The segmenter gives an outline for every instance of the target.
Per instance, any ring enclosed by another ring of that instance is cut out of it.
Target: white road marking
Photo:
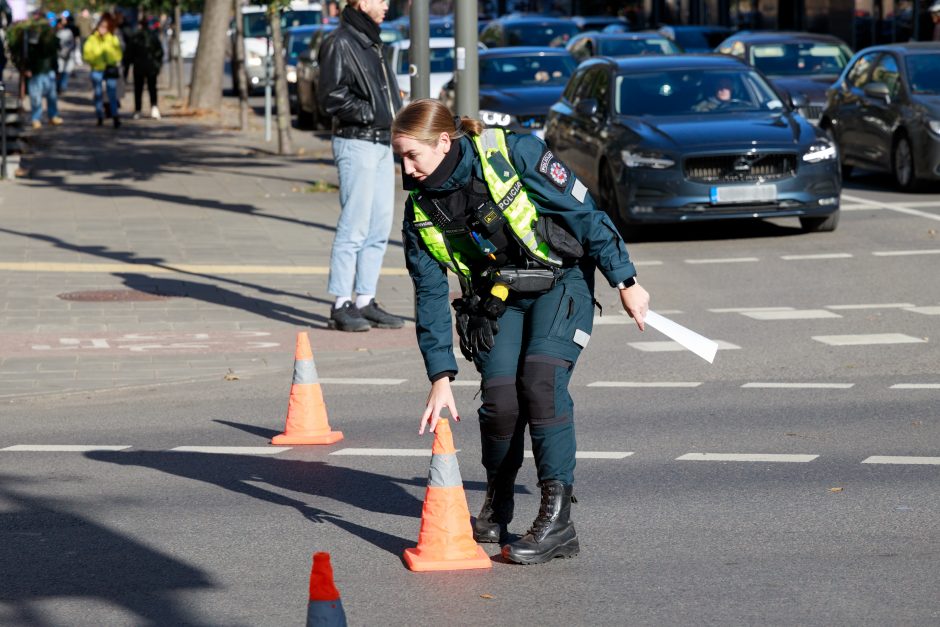
[[[635,324],[633,319],[621,309],[617,309],[613,315],[595,316],[593,319],[594,326],[609,325],[631,325]],[[675,315],[685,313],[680,310],[663,310],[659,313],[666,315]]]
[[[897,333],[887,333],[885,334],[830,335],[818,336],[812,336],[813,340],[832,346],[852,346],[913,343],[927,343],[926,339],[918,338],[903,334]]]
[[[919,314],[928,315],[940,315],[940,306],[927,306],[923,307],[911,307],[904,310]]]
[[[925,255],[940,254],[940,249],[922,249],[918,250],[908,250],[886,251],[878,251],[871,253],[875,256],[885,257],[896,256],[906,256]]]
[[[659,266],[663,265],[663,261],[653,260],[647,261],[635,261],[634,264],[635,266],[640,267]]]
[[[835,383],[799,382],[793,383],[771,382],[750,382],[742,385],[741,388],[758,389],[848,389],[853,387],[855,383]]]
[[[859,310],[868,309],[891,308],[914,308],[916,305],[909,303],[884,303],[882,304],[856,304],[836,305],[824,306],[828,309],[837,310]]]
[[[683,261],[688,264],[710,264],[733,263],[739,263],[758,262],[760,258],[754,257],[741,257],[737,258],[715,258],[693,259],[687,259]]]
[[[741,313],[754,312],[777,311],[792,311],[796,309],[793,307],[781,306],[783,307],[753,307],[731,308],[708,309],[709,312],[716,313]]]
[[[633,452],[618,452],[596,451],[579,451],[575,455],[576,459],[623,459],[634,454]],[[533,452],[527,449],[524,453],[524,457],[529,458],[533,458]]]
[[[900,383],[891,385],[889,389],[907,389],[909,390],[932,389],[940,390],[940,383]]]
[[[825,253],[823,254],[802,254],[782,255],[780,259],[787,260],[817,260],[853,258],[853,255],[849,253]]]
[[[395,379],[373,378],[321,378],[319,383],[328,384],[359,385],[399,385],[407,381],[407,379]]]
[[[940,215],[933,214],[912,209],[907,206],[914,203],[905,203],[902,205],[874,201],[867,199],[843,194],[841,198],[851,202],[865,204],[870,206],[874,206],[909,215],[940,221]]]
[[[770,321],[791,320],[824,319],[839,318],[843,317],[831,311],[820,309],[807,309],[805,310],[771,311],[760,311],[742,312],[740,314],[756,320]]]
[[[631,342],[627,344],[635,349],[645,352],[677,352],[687,350],[676,341],[667,340],[665,341],[657,341]],[[728,342],[717,340],[718,350],[739,350],[741,347]]]
[[[452,387],[480,387],[482,381],[478,380],[455,380],[450,383]]]
[[[617,381],[597,381],[588,384],[587,387],[602,387],[625,388],[693,388],[701,386],[703,382],[683,382],[663,381],[641,382]]]
[[[14,445],[1,449],[0,451],[19,451],[42,452],[79,452],[102,451],[118,451],[131,448],[131,445]]]
[[[224,446],[181,446],[170,449],[173,452],[196,453],[219,454],[246,455],[275,455],[291,449],[291,447],[246,447]]]
[[[891,464],[914,465],[940,465],[940,457],[895,456],[871,456],[861,462],[865,464]]]
[[[812,461],[818,458],[818,455],[803,454],[750,454],[706,453],[689,453],[676,458],[676,461],[734,461],[757,462],[789,462],[804,463]]]

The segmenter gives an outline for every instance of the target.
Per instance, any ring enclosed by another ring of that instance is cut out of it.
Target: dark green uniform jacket
[[[535,204],[540,215],[549,216],[564,227],[582,243],[586,258],[581,264],[589,281],[593,280],[594,265],[600,270],[612,287],[637,274],[624,243],[608,216],[597,208],[584,186],[566,166],[555,158],[544,142],[532,135],[511,135],[506,136],[512,163],[531,200]],[[414,226],[415,218],[410,197],[404,215],[403,236],[407,267],[415,287],[416,309],[416,334],[429,378],[444,372],[457,372],[457,365],[453,350],[453,335],[448,281],[445,268],[430,255]],[[480,162],[469,139],[463,136],[450,150],[460,149],[462,153],[453,173],[438,190],[462,189],[472,177],[483,178]]]

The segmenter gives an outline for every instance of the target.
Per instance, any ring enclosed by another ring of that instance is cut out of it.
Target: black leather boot
[[[473,534],[475,542],[484,543],[495,543],[505,541],[508,537],[508,525],[512,520],[514,508],[514,495],[515,473],[512,477],[492,479],[488,480],[485,498],[482,508],[473,525]]]
[[[573,523],[570,519],[571,502],[576,501],[573,496],[573,487],[556,480],[547,480],[539,483],[541,490],[541,503],[539,513],[528,532],[519,540],[503,547],[502,555],[505,559],[521,564],[537,564],[546,562],[556,557],[571,558],[579,554],[579,543]]]

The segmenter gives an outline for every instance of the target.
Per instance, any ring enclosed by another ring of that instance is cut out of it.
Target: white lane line
[[[832,346],[853,346],[874,345],[895,344],[918,343],[927,343],[926,339],[918,338],[903,334],[897,333],[887,333],[885,334],[830,335],[820,336],[812,336],[813,340]]]
[[[787,260],[816,260],[839,259],[853,258],[853,255],[849,253],[827,253],[823,254],[804,254],[782,255],[780,259]]]
[[[906,205],[914,203],[904,203],[904,205],[874,201],[867,199],[844,194],[840,197],[854,203],[859,203],[886,209],[905,214],[940,221],[940,215],[925,212],[910,208]]]
[[[875,256],[883,257],[900,256],[930,255],[935,254],[940,254],[940,249],[921,249],[917,250],[908,250],[886,251],[876,251],[872,253]]]
[[[406,457],[431,457],[431,448],[423,449],[389,449],[377,448],[373,449],[365,448],[345,448],[331,453],[329,455],[346,456],[383,456]],[[576,459],[622,459],[635,454],[632,452],[591,451],[580,451],[576,453]],[[523,455],[529,458],[533,457],[532,451],[526,450]]]
[[[880,304],[857,304],[835,305],[825,306],[826,309],[839,310],[860,310],[869,309],[892,308],[899,308],[904,309],[916,307],[916,305],[909,303],[884,303]]]
[[[760,258],[754,257],[741,257],[737,258],[714,258],[692,259],[685,259],[684,262],[688,264],[711,264],[734,263],[739,263],[758,262]]]
[[[907,308],[904,310],[924,315],[940,315],[940,306],[927,306],[923,307],[913,307]]]
[[[740,314],[756,320],[770,321],[791,320],[824,319],[841,318],[842,316],[831,311],[820,309],[807,309],[805,310],[773,311],[760,311],[742,312]]]
[[[319,382],[325,384],[361,385],[399,385],[407,381],[407,379],[394,379],[372,378],[320,378]]]
[[[15,445],[0,449],[0,451],[19,451],[42,452],[79,452],[102,451],[118,451],[131,448],[131,445]]]
[[[604,316],[595,316],[593,319],[593,326],[612,325],[631,325],[635,324],[634,320],[625,313],[622,309],[617,309],[613,315],[609,314]],[[680,310],[656,310],[662,315],[675,315],[685,313]]]
[[[860,205],[856,204],[844,205],[844,204],[839,206],[842,211],[863,211],[880,210],[882,207],[877,207],[866,205]]]
[[[897,384],[891,385],[889,389],[895,389],[918,390],[924,389],[935,390],[940,390],[940,383],[899,383]]]
[[[224,446],[180,446],[168,450],[173,452],[194,453],[221,454],[246,455],[275,455],[291,449],[291,447],[246,447]]]
[[[653,260],[647,261],[634,261],[634,265],[638,267],[659,266],[663,265],[663,261]]]
[[[627,345],[643,352],[679,352],[687,349],[676,341],[667,340],[665,341],[657,341],[631,342]],[[738,350],[742,347],[728,342],[717,340],[718,350]]]
[[[754,389],[848,389],[853,387],[855,383],[827,383],[805,382],[788,383],[776,382],[750,382],[742,385],[741,388]]]
[[[866,464],[891,464],[914,465],[940,465],[940,457],[895,456],[871,456],[860,462]]]
[[[454,380],[449,384],[453,387],[480,387],[482,381],[478,380]]]
[[[804,463],[812,461],[818,458],[818,455],[803,454],[739,454],[717,453],[689,453],[676,458],[676,461],[734,461],[757,462],[787,462]]]
[[[782,306],[780,307],[752,307],[730,308],[726,308],[708,309],[709,312],[714,313],[737,313],[758,312],[781,311],[792,311],[796,309],[794,307]]]
[[[623,452],[601,451],[579,451],[575,454],[576,459],[623,459],[627,457],[632,456],[635,452]],[[523,455],[527,458],[532,458],[534,453],[530,450],[526,450]]]
[[[588,384],[587,387],[601,387],[624,388],[693,388],[701,386],[703,382],[686,382],[664,381],[640,382],[618,381],[597,381]]]

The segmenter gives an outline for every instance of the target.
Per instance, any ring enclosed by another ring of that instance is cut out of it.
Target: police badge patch
[[[543,175],[562,191],[564,191],[567,185],[569,177],[569,173],[566,167],[559,161],[554,156],[550,150],[545,150],[540,158],[538,168],[539,172]]]

